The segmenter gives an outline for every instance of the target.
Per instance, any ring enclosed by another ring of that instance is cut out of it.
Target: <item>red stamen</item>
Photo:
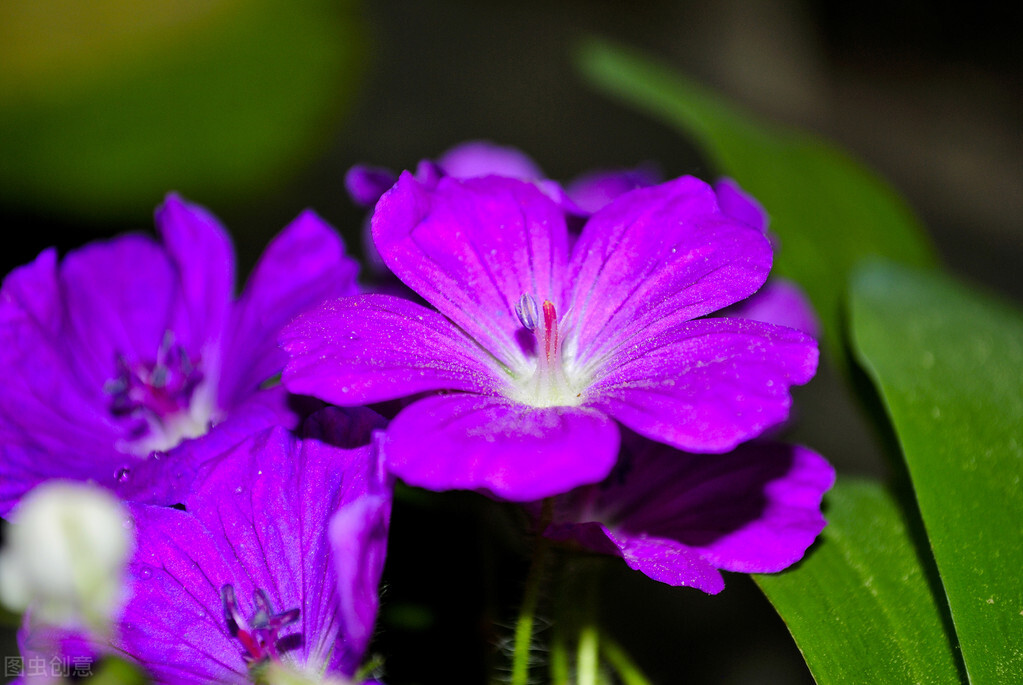
[[[260,661],[263,657],[263,651],[257,638],[247,630],[238,629],[237,638],[242,644],[253,660]]]

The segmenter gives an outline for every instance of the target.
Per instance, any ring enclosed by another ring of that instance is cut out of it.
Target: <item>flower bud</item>
[[[114,496],[99,487],[64,481],[49,481],[37,487],[25,496],[13,513],[6,546],[0,552],[0,602],[16,612],[31,610],[34,622],[64,627],[80,627],[104,633],[118,613],[125,598],[124,568],[134,547],[129,514]]]

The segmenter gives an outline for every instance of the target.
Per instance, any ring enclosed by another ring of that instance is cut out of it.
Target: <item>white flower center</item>
[[[521,373],[513,382],[508,397],[520,403],[536,407],[579,406],[584,402],[583,392],[587,384],[584,379],[578,378],[578,374],[571,373],[571,355],[567,354],[555,307],[551,301],[544,301],[540,308],[533,297],[527,293],[522,296],[516,307],[516,313],[524,328],[533,332],[535,340],[535,366]]]

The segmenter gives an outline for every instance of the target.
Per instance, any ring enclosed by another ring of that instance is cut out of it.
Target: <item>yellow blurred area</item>
[[[230,19],[247,0],[169,0],[142,3],[130,0],[6,0],[0,4],[0,99],[13,100],[59,101],[74,96],[75,92],[95,87],[97,83],[121,77],[140,61],[193,40],[198,33],[213,33]]]

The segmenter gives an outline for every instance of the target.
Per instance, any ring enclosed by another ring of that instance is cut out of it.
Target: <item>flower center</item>
[[[193,361],[183,347],[175,343],[173,333],[168,331],[161,342],[154,361],[150,363],[131,362],[123,356],[117,358],[117,375],[104,385],[104,391],[110,396],[109,409],[112,415],[127,422],[127,439],[123,447],[125,451],[144,456],[155,450],[168,450],[185,439],[201,436],[207,432],[213,417],[212,403],[197,397],[204,378],[199,359]]]
[[[273,613],[268,597],[262,589],[257,589],[252,597],[256,612],[247,621],[239,609],[233,585],[225,584],[221,589],[225,618],[230,634],[240,642],[245,650],[243,656],[252,667],[268,661],[280,661],[277,646],[281,629],[299,620],[300,608],[294,608],[277,614]]]
[[[566,371],[566,356],[563,352],[563,342],[555,305],[547,299],[539,307],[531,294],[525,293],[516,305],[516,313],[520,322],[526,330],[531,331],[535,338],[535,367],[513,386],[512,399],[536,407],[577,406],[583,403],[581,390],[584,386],[572,379]]]

